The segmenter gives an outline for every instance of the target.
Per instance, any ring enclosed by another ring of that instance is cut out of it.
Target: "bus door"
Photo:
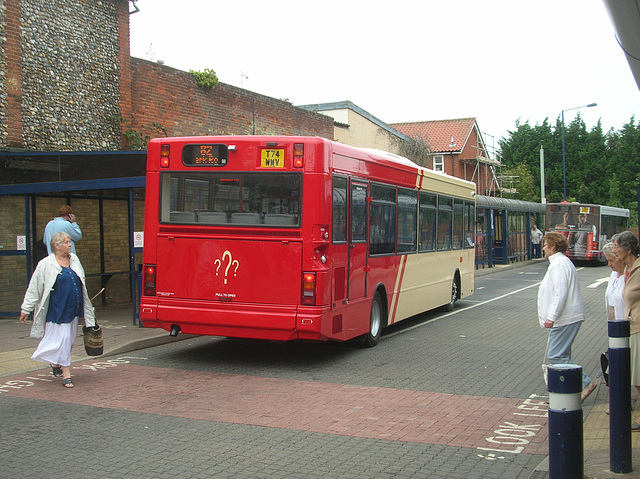
[[[348,254],[348,269],[347,300],[353,300],[362,298],[366,296],[367,276],[367,209],[368,187],[366,182],[350,181],[350,192]]]

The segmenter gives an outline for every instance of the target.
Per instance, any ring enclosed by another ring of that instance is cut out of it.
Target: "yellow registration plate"
[[[261,167],[268,168],[284,168],[284,149],[263,149],[261,153]]]

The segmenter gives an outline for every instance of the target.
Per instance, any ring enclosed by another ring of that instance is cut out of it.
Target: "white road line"
[[[610,278],[606,277],[597,280],[593,283],[587,286],[587,288],[596,288],[602,284],[605,283],[607,283],[609,279]]]
[[[401,333],[405,333],[411,330],[430,324],[434,322],[462,312],[465,312],[471,309],[478,307],[523,291],[539,285],[541,281],[522,288],[505,294],[482,302],[477,303],[462,309],[457,309],[453,311],[433,319],[417,325],[383,336],[381,339],[389,338]]]
[[[539,286],[542,281],[539,281],[530,285],[494,298],[481,302],[472,305],[462,309],[457,309],[438,317],[393,333],[381,337],[381,340],[389,338],[399,334],[404,333],[419,328],[448,317],[478,307],[523,291],[536,286]],[[580,271],[585,267],[580,267],[575,270]]]

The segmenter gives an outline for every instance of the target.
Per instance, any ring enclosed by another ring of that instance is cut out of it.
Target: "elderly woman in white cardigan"
[[[558,232],[550,232],[545,235],[543,250],[549,261],[549,267],[539,287],[538,296],[538,317],[540,326],[549,330],[549,337],[547,359],[550,364],[569,364],[573,363],[571,356],[573,342],[579,331],[585,316],[577,273],[574,265],[564,254],[568,248],[568,243],[566,238]],[[581,398],[583,402],[596,388],[596,384],[583,370],[582,377],[582,388]]]
[[[37,361],[50,362],[54,377],[62,377],[62,385],[66,388],[74,388],[70,372],[71,350],[76,337],[79,318],[84,317],[85,327],[95,326],[94,310],[85,285],[85,273],[78,257],[71,252],[72,244],[69,235],[65,233],[57,233],[52,236],[51,243],[52,254],[40,261],[34,272],[22,303],[19,321],[25,323],[30,313],[34,313],[31,337],[42,338],[32,358]]]

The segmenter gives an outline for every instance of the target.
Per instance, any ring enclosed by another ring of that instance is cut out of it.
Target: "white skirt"
[[[70,366],[71,360],[71,350],[75,341],[78,325],[78,319],[77,317],[70,323],[58,324],[50,322],[45,323],[45,331],[44,335],[32,357],[33,360],[55,364],[62,366]]]

